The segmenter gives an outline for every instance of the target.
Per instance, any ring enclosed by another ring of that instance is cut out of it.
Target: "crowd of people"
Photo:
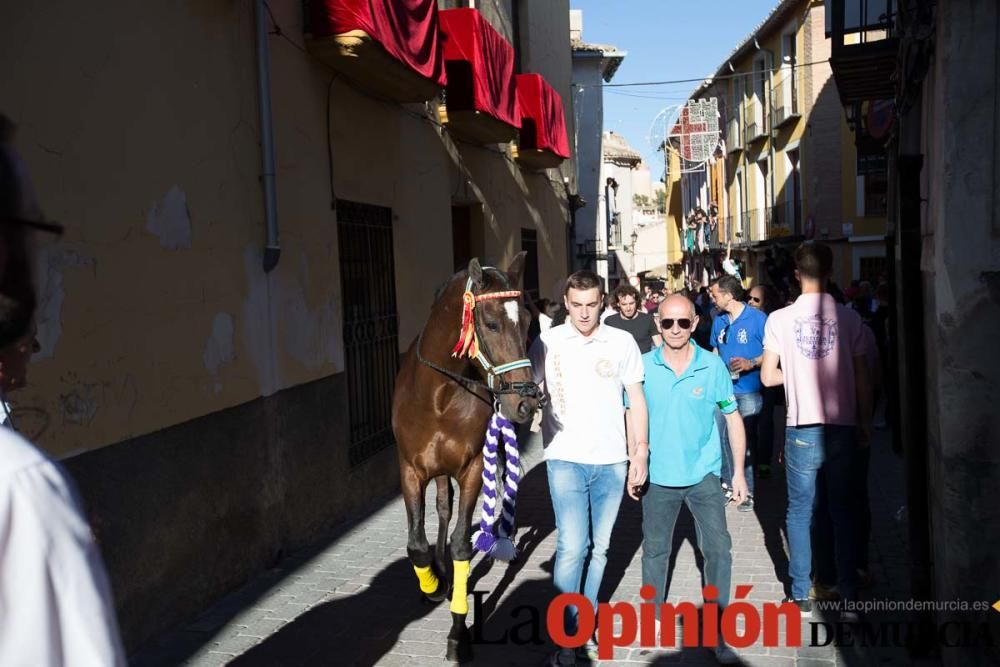
[[[674,292],[622,285],[605,297],[602,278],[585,270],[571,275],[565,286],[563,323],[549,322],[530,345],[536,380],[550,398],[542,418],[546,460],[558,535],[554,583],[561,592],[582,593],[595,607],[614,520],[625,494],[642,502],[642,581],[664,599],[674,525],[681,505],[687,505],[698,526],[698,543],[705,560],[705,584],[716,587],[720,607],[729,603],[732,557],[725,507],[745,512],[754,510],[754,479],[769,479],[774,464],[784,467],[790,584],[787,597],[807,617],[816,601],[853,601],[867,580],[868,530],[867,481],[874,389],[880,376],[880,317],[884,344],[885,290],[856,289],[846,304],[830,281],[834,259],[829,246],[808,242],[797,249],[790,269],[796,285],[757,284],[747,291],[738,277],[724,272],[706,290]],[[580,650],[593,659],[597,648],[590,642],[576,652],[561,648],[552,658],[552,665],[574,664]],[[775,411],[785,405],[784,445],[774,461]],[[719,663],[732,664],[739,658],[723,641],[715,650]],[[570,608],[565,619],[567,634],[576,632],[576,612]],[[858,621],[850,605],[841,605],[842,621]]]

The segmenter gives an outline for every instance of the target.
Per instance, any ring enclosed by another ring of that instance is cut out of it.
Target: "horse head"
[[[467,354],[495,397],[505,416],[517,422],[528,422],[539,407],[541,392],[534,380],[530,362],[527,357],[525,344],[530,315],[524,305],[522,294],[523,272],[526,253],[522,251],[514,259],[506,271],[491,267],[483,267],[476,258],[470,260],[466,274],[466,289],[463,295],[463,325],[461,337],[453,352],[459,355]]]

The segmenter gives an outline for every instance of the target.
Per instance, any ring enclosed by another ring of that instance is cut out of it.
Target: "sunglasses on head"
[[[675,321],[681,329],[685,330],[690,328],[692,320],[687,318],[673,319],[675,318],[663,318],[661,321],[661,325],[664,330],[668,330],[672,329]]]

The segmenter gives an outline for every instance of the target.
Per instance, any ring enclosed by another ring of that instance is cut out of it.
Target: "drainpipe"
[[[264,0],[255,0],[255,14],[256,26],[259,103],[262,181],[263,185],[266,220],[266,240],[263,257],[263,270],[269,273],[278,264],[280,253],[277,212],[277,203],[275,181],[273,136],[271,105],[270,68],[268,40],[268,20]]]

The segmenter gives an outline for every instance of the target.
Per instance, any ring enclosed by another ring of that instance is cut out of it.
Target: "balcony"
[[[577,257],[581,259],[594,260],[608,260],[608,255],[604,248],[603,241],[592,239],[577,243]]]
[[[356,87],[377,97],[398,102],[424,102],[436,96],[445,84],[446,77],[439,39],[436,0],[393,0],[382,3],[371,3],[358,0],[310,0],[306,7],[306,47],[312,55],[349,79]]]
[[[825,0],[828,31],[831,41],[831,65],[838,92],[844,107],[870,100],[894,98],[894,81],[899,43],[895,30],[895,11],[896,3],[892,0]]]
[[[747,101],[746,110],[746,122],[744,135],[746,146],[766,138],[769,134],[769,129],[767,126],[767,116],[760,101],[755,97]]]
[[[727,152],[732,153],[742,150],[743,146],[743,139],[740,128],[739,118],[730,118],[727,124],[726,143]]]
[[[798,86],[794,74],[790,73],[773,88],[773,117],[774,127],[778,128],[801,117],[798,99]]]
[[[445,102],[440,108],[440,120],[455,136],[477,144],[503,143],[513,140],[517,135],[520,123],[516,106],[514,63],[514,48],[483,17],[476,9],[461,8],[441,11],[439,20],[441,29],[442,49],[447,75]]]
[[[527,169],[540,170],[557,167],[566,159],[570,157],[570,152],[563,104],[560,96],[540,74],[518,74],[516,78],[517,92],[517,102],[520,115],[521,127],[518,143],[514,152],[514,157],[518,164]]]

